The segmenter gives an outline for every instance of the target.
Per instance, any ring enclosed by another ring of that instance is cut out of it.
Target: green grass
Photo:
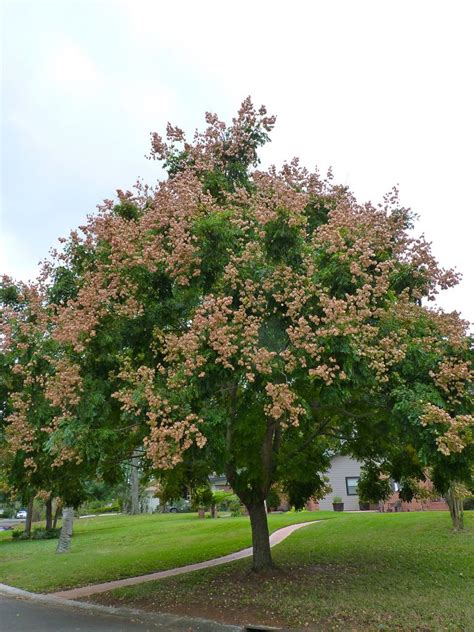
[[[454,534],[451,530],[449,515],[443,512],[343,515],[299,530],[273,550],[277,569],[263,576],[250,573],[248,560],[208,570],[119,590],[94,597],[95,601],[218,619],[231,623],[262,623],[317,630],[465,630],[474,631],[474,512],[466,512],[466,533]]]
[[[197,519],[196,514],[168,514],[164,515],[125,516],[109,516],[76,520],[71,552],[63,555],[55,555],[57,540],[31,541],[13,541],[7,531],[0,534],[0,582],[24,589],[39,592],[47,592],[143,574],[210,559],[244,548],[252,544],[248,518]],[[272,531],[284,525],[317,519],[335,517],[331,512],[303,512],[270,515],[270,527]]]
[[[270,515],[271,531],[287,524],[320,519],[325,521],[299,530],[272,551],[277,569],[262,576],[251,573],[249,560],[157,582],[151,582],[93,597],[96,602],[125,605],[151,610],[175,612],[236,623],[262,623],[317,630],[474,630],[474,512],[466,512],[466,533],[452,534],[448,513],[443,512],[405,513],[397,514],[305,512]],[[180,515],[111,516],[77,520],[70,554],[59,556],[54,554],[56,541],[12,541],[9,533],[0,533],[0,582],[34,591],[45,592],[152,572],[208,559],[240,549],[250,544],[249,518],[197,519],[193,513]]]

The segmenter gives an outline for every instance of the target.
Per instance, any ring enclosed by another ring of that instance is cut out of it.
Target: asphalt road
[[[14,519],[0,519],[0,530],[9,529],[17,527],[26,522],[24,521],[26,520],[16,519],[12,518]]]
[[[0,595],[0,632],[156,632],[160,630],[170,632],[216,632],[229,630],[231,626],[221,626],[217,624],[181,619],[166,619],[167,615],[162,615],[162,620],[152,621],[139,621],[137,617],[126,617],[79,609],[64,606],[41,603],[22,599],[7,597]]]

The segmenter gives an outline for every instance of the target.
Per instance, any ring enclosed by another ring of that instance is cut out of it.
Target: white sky
[[[457,268],[465,275],[461,284],[441,296],[438,304],[474,322],[473,210],[474,137],[473,34],[474,4],[469,0],[427,1],[344,0],[276,2],[240,0],[236,2],[211,1],[73,0],[3,0],[2,9],[2,153],[0,271],[25,280],[36,276],[36,265],[58,238],[81,223],[102,199],[131,186],[139,175],[150,183],[160,176],[156,163],[145,160],[151,131],[163,132],[168,120],[190,131],[203,124],[203,113],[209,109],[229,121],[247,94],[278,116],[272,143],[263,150],[264,165],[298,155],[308,167],[333,168],[336,181],[349,185],[361,200],[377,200],[396,183],[400,187],[402,202],[420,214],[419,228],[433,243],[434,252],[444,266]]]

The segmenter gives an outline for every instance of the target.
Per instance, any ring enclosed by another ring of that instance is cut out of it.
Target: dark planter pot
[[[368,502],[359,502],[359,509],[362,511],[368,511],[370,508],[370,503]]]
[[[340,503],[333,503],[333,510],[336,511],[342,512],[344,509],[344,503],[342,502]]]

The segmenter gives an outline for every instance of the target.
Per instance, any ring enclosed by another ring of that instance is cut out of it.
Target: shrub
[[[266,500],[268,509],[277,509],[280,505],[281,501],[280,496],[276,489],[275,488],[271,488]]]
[[[195,510],[209,508],[213,501],[213,493],[208,486],[203,486],[194,490],[192,496],[191,507]]]
[[[386,500],[393,494],[390,480],[386,474],[374,463],[369,463],[363,466],[357,486],[357,491],[360,501],[364,502],[375,503]],[[411,486],[410,488],[405,480],[403,489],[405,494],[413,493]]]
[[[232,492],[224,491],[217,491],[213,493],[213,500],[216,506],[219,511],[229,511],[232,517],[237,517],[241,515],[241,511],[242,505],[237,495]]]
[[[236,495],[233,494],[231,498],[227,501],[228,509],[231,513],[232,518],[233,517],[240,517],[242,514],[242,505],[239,499]]]
[[[115,502],[111,504],[106,506],[104,506],[96,503],[92,504],[92,503],[85,507],[81,507],[80,515],[95,514],[116,513],[120,512],[120,506],[118,502]]]
[[[230,505],[235,502],[236,496],[233,492],[227,491],[214,491],[213,494],[213,502],[216,506],[219,511],[230,511]]]
[[[46,529],[42,527],[35,527],[29,537],[24,530],[19,530],[19,529],[12,531],[12,538],[16,540],[39,540],[54,539],[59,537],[61,529],[57,528]]]
[[[57,528],[46,529],[41,527],[35,527],[32,532],[31,539],[34,540],[55,539],[59,537],[61,529]]]
[[[121,510],[118,503],[115,503],[109,506],[104,506],[100,507],[95,510],[95,513],[117,513]]]
[[[472,497],[468,497],[464,498],[463,503],[463,509],[466,510],[474,510],[474,496],[470,496]]]
[[[19,529],[16,529],[12,531],[12,538],[17,540],[20,539],[26,539],[21,536],[24,535],[24,531]]]
[[[91,500],[81,505],[79,511],[79,515],[96,514],[108,513],[121,512],[121,505],[118,500],[114,500],[109,502],[102,500]],[[106,503],[104,506],[104,501]]]

